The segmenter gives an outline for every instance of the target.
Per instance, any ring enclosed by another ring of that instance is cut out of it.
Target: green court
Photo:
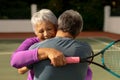
[[[0,80],[26,80],[27,76],[27,74],[23,75],[18,74],[16,69],[10,66],[10,57],[13,52],[20,44],[23,40],[24,39],[1,39],[0,42],[0,62],[1,60],[0,65]],[[113,41],[112,39],[103,37],[104,38],[94,37],[90,37],[86,38],[76,38],[82,41],[84,41],[88,42],[91,46],[94,52],[97,52],[101,50],[102,49],[112,41]],[[93,72],[93,80],[118,80],[120,79],[112,75],[103,69],[99,67],[92,64],[90,65]],[[97,57],[96,56],[95,61],[99,60],[99,57]]]

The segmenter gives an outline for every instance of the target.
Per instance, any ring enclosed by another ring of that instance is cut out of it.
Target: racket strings
[[[120,75],[120,42],[117,42],[117,43],[113,45],[105,51],[104,56],[104,62],[105,66],[113,72],[115,72],[115,73]]]

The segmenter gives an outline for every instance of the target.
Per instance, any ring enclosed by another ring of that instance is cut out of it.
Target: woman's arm
[[[20,68],[28,65],[36,62],[39,61],[37,57],[37,49],[33,49],[35,50],[30,50],[20,51],[15,53],[13,57],[12,55],[11,62],[11,66],[15,67],[16,68]]]
[[[28,50],[31,45],[33,45],[35,43],[39,42],[39,39],[37,37],[27,38],[26,40],[22,42],[22,44],[17,48],[17,50],[12,54],[12,56],[11,56],[11,61],[10,62],[12,66],[14,67],[13,64],[14,64],[14,62],[15,62],[19,60],[17,58],[22,58],[23,56],[21,56],[21,53],[26,53],[26,50]],[[30,52],[27,52],[30,53]],[[17,54],[17,57],[16,57]],[[25,52],[24,51],[25,51]],[[19,55],[20,54],[20,55]],[[16,68],[17,68],[17,67]]]
[[[62,53],[57,50],[50,48],[38,48],[31,50],[21,51],[17,52],[12,58],[11,60],[11,64],[13,67],[20,68],[34,63],[40,61],[38,60],[50,59],[52,63],[53,66],[62,66],[66,64],[66,61],[64,56],[63,53]]]

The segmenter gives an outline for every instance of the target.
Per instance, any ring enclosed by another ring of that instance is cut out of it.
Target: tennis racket
[[[81,63],[86,62],[94,64],[106,70],[112,74],[113,75],[119,78],[120,78],[120,40],[117,40],[112,42],[103,49],[97,53],[89,57],[83,58],[83,59],[79,57],[66,57],[66,60],[68,64],[75,63]],[[95,59],[93,58],[99,55],[101,55],[101,61],[102,63],[101,64],[97,62],[92,61]]]

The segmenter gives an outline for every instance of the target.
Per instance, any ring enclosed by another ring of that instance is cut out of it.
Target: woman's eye
[[[45,31],[41,30],[40,29],[39,33],[43,33]]]

